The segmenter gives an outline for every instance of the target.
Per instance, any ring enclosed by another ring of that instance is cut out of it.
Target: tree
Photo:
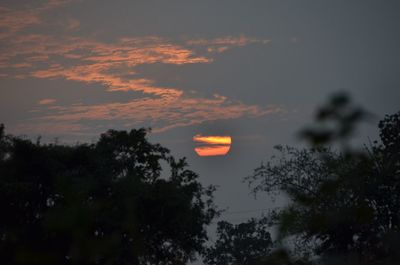
[[[253,175],[247,179],[253,187],[253,192],[266,192],[273,195],[277,192],[285,192],[289,197],[292,204],[279,214],[280,238],[295,238],[294,245],[301,247],[294,250],[297,256],[301,256],[308,253],[302,246],[307,246],[313,256],[320,256],[322,261],[327,264],[394,264],[399,257],[398,250],[394,242],[399,244],[400,190],[399,158],[400,130],[399,113],[387,116],[379,124],[382,145],[376,143],[372,147],[362,151],[350,148],[347,142],[358,122],[366,116],[363,110],[353,105],[347,97],[340,95],[334,97],[328,105],[320,109],[316,117],[317,125],[303,131],[302,135],[310,144],[310,148],[299,149],[288,147],[276,147],[281,156],[268,162],[255,170]],[[333,146],[338,143],[339,150]]]
[[[204,187],[197,181],[198,175],[187,168],[187,162],[183,159],[177,160],[170,155],[167,149],[157,144],[150,144],[146,137],[147,131],[143,129],[128,132],[111,130],[101,135],[100,139],[94,144],[79,144],[72,146],[57,144],[44,144],[5,134],[2,126],[0,132],[0,210],[2,214],[0,221],[0,264],[14,264],[183,264],[193,259],[196,253],[203,251],[203,245],[207,239],[205,228],[218,213],[214,204],[212,195],[214,187]],[[170,173],[165,172],[170,167]]]
[[[270,233],[267,231],[268,225],[267,219],[256,220],[251,218],[249,221],[235,225],[225,221],[218,222],[217,231],[217,240],[213,246],[209,247],[206,251],[204,262],[209,265],[254,265],[263,257],[269,253],[273,245]]]

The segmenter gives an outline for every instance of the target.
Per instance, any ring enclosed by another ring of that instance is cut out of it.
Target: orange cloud
[[[197,55],[194,51],[177,44],[173,44],[159,37],[123,38],[113,44],[75,37],[67,37],[59,39],[49,36],[30,34],[31,35],[20,36],[9,41],[9,49],[0,55],[0,67],[4,68],[17,58],[21,61],[13,65],[29,65],[30,72],[24,74],[19,72],[19,76],[42,78],[63,78],[68,80],[89,83],[100,83],[106,86],[109,91],[136,91],[166,97],[179,97],[183,94],[180,89],[155,86],[153,80],[141,78],[135,78],[133,69],[139,65],[159,63],[180,65],[202,63],[211,63],[214,59]],[[242,45],[257,41],[243,37],[236,38],[227,37],[208,41],[211,43],[227,45]],[[205,40],[191,41],[192,46],[197,43],[202,44]],[[60,56],[68,61],[59,61]],[[129,80],[123,77],[127,75],[131,76]]]
[[[74,30],[78,30],[80,27],[80,21],[76,19],[72,18],[69,18],[67,21],[67,27],[66,25],[67,30],[74,31]]]
[[[106,86],[109,91],[138,91],[143,93],[169,97],[179,97],[183,93],[178,89],[155,86],[153,80],[132,77],[128,79],[123,77],[135,75],[134,69],[137,65],[159,63],[181,65],[199,63],[211,63],[212,59],[196,55],[195,52],[178,45],[169,43],[159,38],[154,37],[122,39],[114,44],[107,44],[95,41],[73,37],[58,39],[52,37],[32,34],[32,35],[21,36],[10,41],[9,50],[0,55],[0,67],[7,68],[16,58],[20,60],[17,65],[29,65],[31,71],[19,76],[42,78],[46,79],[53,78],[63,78],[68,80],[89,83],[100,83]],[[69,61],[59,60],[60,56]],[[43,68],[47,63],[48,67]]]
[[[271,41],[267,39],[250,38],[242,35],[238,37],[234,36],[229,36],[212,39],[199,39],[189,40],[186,42],[190,45],[199,45],[206,46],[211,45],[232,46],[243,46],[254,43],[261,43],[265,44]]]
[[[48,99],[43,99],[38,102],[39,105],[48,105],[53,104],[58,100],[54,99],[50,99],[50,98]]]
[[[200,39],[188,40],[187,43],[188,45],[197,46],[206,46],[208,52],[216,52],[220,53],[224,52],[230,48],[233,47],[242,47],[251,44],[259,43],[260,44],[266,44],[270,42],[270,40],[269,39],[265,39],[251,38],[244,36],[234,37],[236,36],[228,36],[219,38],[211,39]]]
[[[93,105],[79,105],[63,107],[59,106],[53,106],[51,115],[44,115],[37,119],[42,121],[53,122],[75,123],[87,121],[121,121],[131,127],[140,126],[148,126],[149,123],[154,128],[153,132],[160,132],[179,127],[183,127],[202,123],[207,121],[236,119],[244,116],[255,117],[282,111],[277,107],[272,107],[264,109],[260,107],[252,105],[249,106],[242,103],[233,103],[223,97],[215,97],[211,99],[201,98],[186,98],[182,96],[178,98],[168,97],[142,98],[123,103],[112,103]]]
[[[201,97],[195,94],[186,94],[182,88],[161,86],[157,84],[157,80],[142,77],[138,71],[140,65],[163,64],[183,65],[192,64],[208,64],[213,62],[212,52],[222,52],[231,47],[240,47],[253,43],[263,43],[267,41],[243,37],[226,37],[209,40],[204,39],[175,42],[159,37],[122,38],[114,42],[107,43],[92,39],[68,36],[51,36],[36,34],[18,34],[5,38],[0,55],[0,68],[3,76],[20,78],[61,79],[88,84],[98,84],[109,92],[119,92],[134,91],[143,93],[126,102],[117,102],[88,105],[55,106],[53,99],[43,99],[37,103],[48,106],[45,113],[42,109],[34,113],[38,115],[32,122],[37,125],[39,130],[53,123],[58,124],[58,128],[72,131],[68,128],[87,130],[88,126],[77,126],[87,121],[111,122],[119,122],[131,127],[136,126],[152,126],[154,132],[160,132],[174,128],[193,125],[209,121],[247,117],[257,117],[271,113],[280,112],[279,108],[273,107],[267,108],[254,105],[247,105],[216,94],[210,98]],[[40,13],[68,2],[59,0],[51,0],[45,5],[30,12],[24,11],[20,18],[27,17],[25,22],[12,17],[12,12],[0,19],[0,28],[9,22],[8,30],[15,33],[26,27],[41,24]],[[67,26],[72,30],[79,28],[79,21],[71,20]],[[209,48],[201,51],[197,47]]]
[[[29,123],[19,124],[10,128],[9,131],[14,134],[18,134],[22,132],[25,133],[41,135],[45,132],[47,134],[60,135],[64,134],[73,135],[80,135],[78,136],[89,135],[86,133],[84,133],[88,128],[80,124],[68,123],[43,122],[42,122],[37,122],[33,123]]]
[[[0,28],[2,31],[0,35],[0,39],[3,39],[19,31],[24,28],[29,27],[27,26],[37,25],[41,23],[41,19],[37,16],[36,12],[28,11],[17,11],[11,10],[7,8],[0,8]]]
[[[6,38],[12,36],[19,31],[28,27],[40,25],[44,22],[41,17],[42,13],[64,5],[73,1],[74,0],[49,0],[43,4],[36,7],[34,2],[30,3],[23,9],[18,10],[10,8],[4,6],[0,6],[0,29],[2,29],[2,33],[0,33],[0,39]]]

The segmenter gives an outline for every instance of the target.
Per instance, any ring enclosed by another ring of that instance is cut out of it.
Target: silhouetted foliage
[[[218,213],[213,203],[213,187],[203,187],[197,180],[198,175],[188,169],[184,159],[176,160],[170,155],[168,150],[157,144],[150,144],[146,138],[146,130],[117,131],[111,130],[101,136],[95,144],[79,144],[72,146],[56,144],[43,144],[5,134],[3,125],[0,129],[0,248],[0,263],[5,265],[20,264],[183,264],[192,259],[196,253],[203,251],[203,245],[207,238],[205,228]],[[170,167],[170,175],[162,169],[162,165]]]
[[[267,231],[268,227],[268,223],[267,219],[262,219],[258,221],[254,219],[250,219],[249,221],[235,225],[225,221],[218,222],[217,233],[217,239],[214,245],[208,248],[206,251],[204,262],[209,265],[255,265],[260,259],[262,257],[269,253],[273,245],[270,233]]]
[[[400,241],[399,225],[400,211],[400,124],[399,113],[387,116],[379,124],[381,143],[375,142],[373,146],[363,151],[352,150],[346,143],[356,126],[366,115],[362,109],[353,106],[348,98],[341,94],[333,98],[329,104],[318,112],[316,117],[317,125],[303,131],[302,136],[311,144],[310,148],[300,149],[278,146],[277,150],[281,153],[280,157],[273,159],[255,170],[253,176],[246,178],[253,187],[253,192],[266,192],[273,195],[277,192],[285,192],[291,200],[291,205],[280,212],[278,220],[280,225],[280,239],[294,238],[295,256],[320,256],[319,261],[328,264],[397,264],[399,259]],[[340,142],[341,150],[335,150],[331,145]]]
[[[274,250],[270,255],[269,255],[261,260],[257,265],[310,265],[311,263],[300,258],[296,258],[292,257],[286,249],[280,249],[282,248]]]

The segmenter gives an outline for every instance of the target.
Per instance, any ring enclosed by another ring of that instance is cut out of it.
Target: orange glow
[[[193,141],[206,144],[213,144],[226,145],[230,145],[231,143],[231,137],[229,136],[201,136],[200,134],[193,136]]]
[[[225,155],[229,152],[230,148],[230,145],[216,145],[214,146],[205,146],[197,147],[195,148],[195,152],[200,156],[216,156]]]
[[[195,148],[195,152],[200,156],[218,156],[225,155],[229,152],[232,141],[231,137],[229,136],[203,136],[199,134],[198,134],[193,137],[193,141],[199,143],[204,144],[203,146],[199,146]]]

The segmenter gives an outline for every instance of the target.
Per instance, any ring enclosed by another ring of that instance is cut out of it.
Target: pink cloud
[[[271,41],[268,39],[250,38],[242,35],[238,37],[234,36],[229,36],[212,39],[197,39],[189,40],[185,43],[192,46],[203,46],[207,47],[207,52],[216,52],[221,53],[227,50],[232,47],[242,47],[251,44],[259,43],[260,44],[266,44]]]
[[[124,103],[112,103],[93,105],[83,105],[64,107],[58,107],[53,114],[41,117],[40,120],[45,121],[76,123],[87,121],[121,121],[132,126],[142,126],[147,123],[154,124],[154,132],[160,132],[179,127],[183,127],[202,123],[208,121],[236,119],[244,116],[251,117],[257,117],[270,114],[282,112],[282,108],[273,106],[267,108],[263,108],[253,105],[246,105],[242,103],[231,102],[224,97],[215,97],[210,99],[202,98],[187,98],[183,97],[177,98],[167,98],[159,97],[157,98],[143,98]]]
[[[155,37],[123,39],[114,44],[107,44],[91,40],[76,38],[67,38],[60,41],[47,36],[35,35],[28,35],[15,39],[13,43],[15,48],[0,57],[0,62],[3,61],[5,65],[18,55],[25,63],[41,65],[46,62],[49,67],[42,69],[33,68],[33,71],[26,73],[26,77],[32,77],[48,79],[61,78],[68,80],[87,83],[101,83],[110,91],[134,91],[166,97],[180,97],[183,92],[179,89],[154,86],[154,80],[141,78],[125,79],[121,76],[134,73],[133,69],[138,65],[160,63],[181,65],[199,63],[211,63],[212,59],[196,55],[195,52],[176,44],[169,43],[159,38]],[[52,57],[58,55],[75,61],[70,66],[58,61],[52,62]]]
[[[41,105],[49,105],[53,104],[58,100],[54,99],[48,98],[46,99],[42,99],[38,101],[38,104]]]
[[[76,19],[72,18],[69,18],[67,21],[67,27],[66,25],[67,30],[72,31],[78,30],[80,27],[80,21]]]
[[[41,135],[44,133],[47,135],[60,135],[64,134],[73,135],[80,135],[78,136],[87,135],[91,135],[84,132],[88,130],[88,128],[80,124],[72,123],[67,123],[45,122],[36,122],[34,123],[28,123],[18,124],[8,129],[9,132],[17,135],[21,133],[25,133]]]
[[[16,33],[28,27],[35,26],[42,24],[43,22],[42,16],[43,12],[49,11],[53,9],[67,4],[74,1],[72,0],[49,0],[40,5],[35,6],[36,2],[31,2],[29,6],[27,6],[23,9],[17,9],[9,8],[4,6],[0,6],[0,29],[2,29],[2,33],[0,35],[0,39],[2,39],[14,36]]]
[[[46,106],[46,113],[41,110],[34,113],[38,115],[26,129],[47,131],[51,124],[56,124],[52,131],[75,133],[80,130],[85,130],[89,127],[81,125],[86,121],[95,121],[112,124],[118,122],[132,126],[153,126],[156,133],[174,128],[199,124],[209,121],[233,119],[244,117],[257,117],[283,111],[277,107],[264,107],[246,104],[218,95],[208,98],[199,96],[195,93],[185,93],[183,88],[160,86],[156,80],[139,76],[138,71],[140,65],[167,64],[184,66],[190,64],[209,64],[213,62],[213,52],[223,52],[232,47],[241,47],[254,43],[265,44],[269,41],[242,36],[236,37],[229,36],[209,40],[203,39],[180,41],[173,41],[154,36],[135,38],[122,38],[114,42],[107,43],[92,39],[68,36],[50,36],[35,34],[16,34],[11,38],[4,38],[4,47],[0,55],[0,68],[7,73],[7,77],[22,78],[61,79],[88,84],[97,84],[111,93],[133,91],[143,93],[136,98],[123,103],[117,102],[103,104],[58,106],[55,99],[45,98],[37,103]],[[62,5],[70,1],[52,0],[42,7],[26,12],[17,19],[11,17],[12,12],[0,20],[0,27],[8,23],[8,31],[15,33],[28,26],[41,24],[40,13]],[[72,30],[79,29],[80,23],[76,20],[70,20],[66,27]],[[21,20],[25,15],[26,21]]]

